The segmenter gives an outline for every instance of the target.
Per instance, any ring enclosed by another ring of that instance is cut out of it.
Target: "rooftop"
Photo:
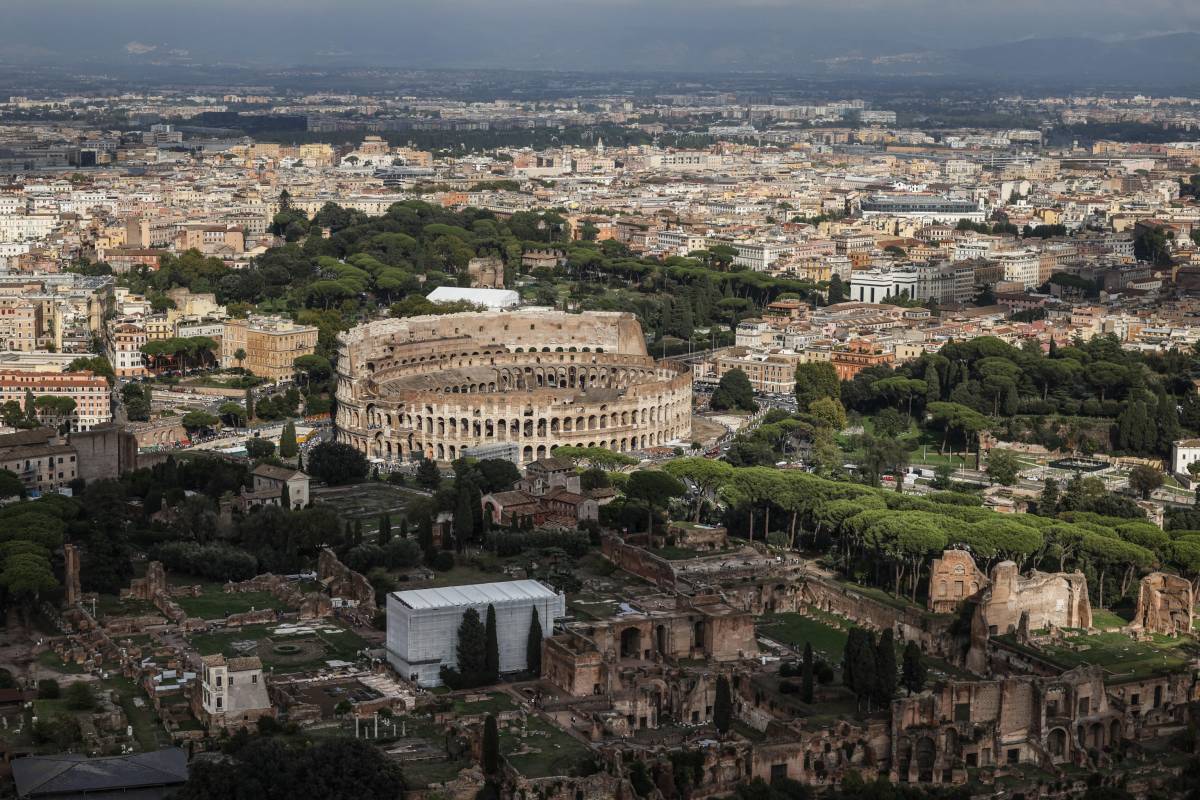
[[[407,607],[417,610],[451,607],[484,605],[510,601],[540,599],[558,597],[554,590],[534,579],[431,588],[394,592],[390,595]]]
[[[187,755],[180,748],[168,748],[152,752],[113,757],[90,759],[78,754],[67,754],[48,756],[31,756],[14,760],[11,766],[19,797],[64,796],[80,796],[104,792],[118,793],[130,789],[157,787],[183,784],[188,778]],[[139,792],[138,797],[162,796]]]

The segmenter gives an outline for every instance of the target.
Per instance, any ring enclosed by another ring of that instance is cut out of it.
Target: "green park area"
[[[521,721],[500,724],[500,744],[501,752],[510,765],[524,776],[531,779],[571,775],[591,754],[589,747],[540,717],[529,714]]]
[[[359,651],[369,645],[353,631],[325,622],[307,626],[252,625],[190,635],[191,644],[202,656],[220,654],[230,657],[259,656],[265,667],[277,673],[300,672],[323,667],[328,660],[354,661]]]
[[[758,623],[758,633],[801,652],[806,644],[811,644],[815,655],[828,663],[836,670],[840,665],[844,648],[847,640],[847,634],[845,630],[832,624],[836,618],[831,617],[830,621],[822,621],[814,617],[792,612],[763,616]]]
[[[174,598],[181,608],[191,617],[210,620],[223,618],[227,615],[255,610],[269,609],[284,610],[287,606],[271,593],[262,591],[231,593],[223,591],[222,584],[203,584],[203,591],[198,597],[184,596]]]
[[[1200,646],[1193,640],[1169,637],[1156,634],[1146,641],[1138,641],[1123,633],[1103,633],[1091,635],[1081,633],[1065,636],[1060,644],[1038,646],[1037,651],[1065,669],[1086,665],[1100,666],[1114,678],[1142,678],[1181,669],[1200,654]]]

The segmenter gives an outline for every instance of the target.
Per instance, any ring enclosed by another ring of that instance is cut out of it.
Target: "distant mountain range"
[[[69,54],[12,44],[0,45],[0,62],[13,66],[53,63],[63,68],[82,64],[132,68],[149,65],[263,69],[282,65],[338,69],[351,66],[432,69],[497,69],[596,72],[761,73],[819,79],[918,79],[1038,87],[1117,86],[1148,90],[1200,88],[1200,32],[1181,32],[1109,40],[1081,37],[1034,38],[978,47],[930,47],[922,43],[866,37],[849,41],[784,28],[756,38],[713,29],[677,30],[651,27],[625,30],[618,38],[605,31],[583,31],[567,40],[529,27],[513,38],[495,37],[482,41],[428,40],[384,50],[364,46],[350,51],[329,46],[295,49],[283,57],[271,50],[243,49],[238,57],[191,42],[188,47],[133,42],[108,50]]]

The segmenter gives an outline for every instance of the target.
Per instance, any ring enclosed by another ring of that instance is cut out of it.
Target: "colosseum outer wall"
[[[574,314],[543,309],[518,311],[473,313],[376,321],[356,328],[339,336],[337,438],[372,456],[396,461],[420,455],[439,460],[453,460],[466,448],[499,443],[516,443],[523,462],[544,457],[561,445],[597,446],[623,453],[689,439],[692,390],[690,373],[648,357],[639,323],[632,314],[613,312]]]

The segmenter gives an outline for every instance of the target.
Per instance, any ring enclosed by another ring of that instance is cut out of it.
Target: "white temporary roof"
[[[513,307],[519,304],[520,300],[519,294],[513,290],[481,288],[471,288],[447,286],[441,286],[434,289],[426,298],[432,302],[437,303],[445,303],[465,301],[492,309],[500,309]]]
[[[392,596],[409,608],[416,610],[463,606],[485,605],[517,600],[531,600],[557,597],[556,591],[536,580],[522,580],[421,589],[393,592]]]

